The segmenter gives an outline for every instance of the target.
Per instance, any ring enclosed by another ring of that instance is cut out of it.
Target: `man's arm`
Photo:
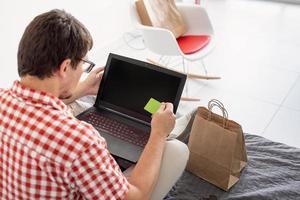
[[[100,67],[90,72],[90,73],[86,79],[78,83],[78,84],[75,90],[71,96],[61,100],[67,105],[84,96],[89,95],[96,95],[98,91],[101,80],[103,75],[104,67]]]
[[[156,183],[160,172],[161,162],[167,137],[174,127],[175,123],[175,117],[173,113],[173,105],[169,103],[162,103],[160,108],[153,116],[151,124],[152,129],[150,137],[148,142],[144,150],[129,179],[128,180],[130,184],[128,192],[126,198],[127,200],[144,199],[149,199]]]

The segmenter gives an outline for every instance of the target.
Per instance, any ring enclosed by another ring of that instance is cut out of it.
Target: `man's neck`
[[[59,86],[55,78],[51,78],[39,79],[40,78],[33,76],[27,75],[23,77],[22,77],[20,81],[22,85],[23,85],[29,88],[40,91],[43,91],[53,95],[57,97],[59,96]]]

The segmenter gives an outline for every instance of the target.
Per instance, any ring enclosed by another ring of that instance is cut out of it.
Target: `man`
[[[84,95],[96,94],[103,72],[103,68],[96,69],[82,82],[78,83],[83,72],[90,72],[95,64],[87,60],[87,54],[93,43],[89,31],[74,17],[62,10],[52,10],[36,17],[27,27],[19,44],[18,55],[18,71],[21,81],[15,81],[12,87],[7,90],[0,89],[0,199],[142,199],[162,199],[175,182],[182,172],[187,161],[188,151],[185,145],[175,140],[166,142],[166,138],[173,129],[175,121],[172,104],[163,102],[159,109],[153,116],[151,123],[151,134],[148,142],[139,160],[131,172],[127,172],[127,179],[106,148],[106,142],[92,126],[75,118],[65,105]]]

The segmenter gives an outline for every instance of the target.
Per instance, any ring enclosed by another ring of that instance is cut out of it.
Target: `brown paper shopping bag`
[[[137,2],[136,0],[136,5],[137,11],[140,17],[141,21],[143,25],[151,26],[168,29],[169,30],[173,33],[176,38],[184,34],[187,30],[186,26],[182,17],[180,13],[175,4],[174,0],[138,0]]]
[[[228,114],[222,103],[214,99],[208,103],[208,109],[204,107],[199,107],[194,120],[188,144],[190,152],[190,157],[187,166],[187,170],[226,191],[228,191],[239,179],[241,170],[244,168],[247,162],[247,158],[243,133],[241,126],[237,123],[228,119]],[[223,116],[221,116],[212,112],[213,107],[217,107],[221,109]]]

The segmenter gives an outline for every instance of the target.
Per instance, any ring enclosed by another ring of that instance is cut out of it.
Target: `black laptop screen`
[[[186,76],[148,63],[111,54],[108,60],[101,84],[97,99],[96,106],[105,106],[124,114],[149,123],[151,120],[151,114],[144,110],[145,106],[150,99],[153,98],[161,102],[172,102],[174,105],[174,114],[176,111],[185,81]]]

